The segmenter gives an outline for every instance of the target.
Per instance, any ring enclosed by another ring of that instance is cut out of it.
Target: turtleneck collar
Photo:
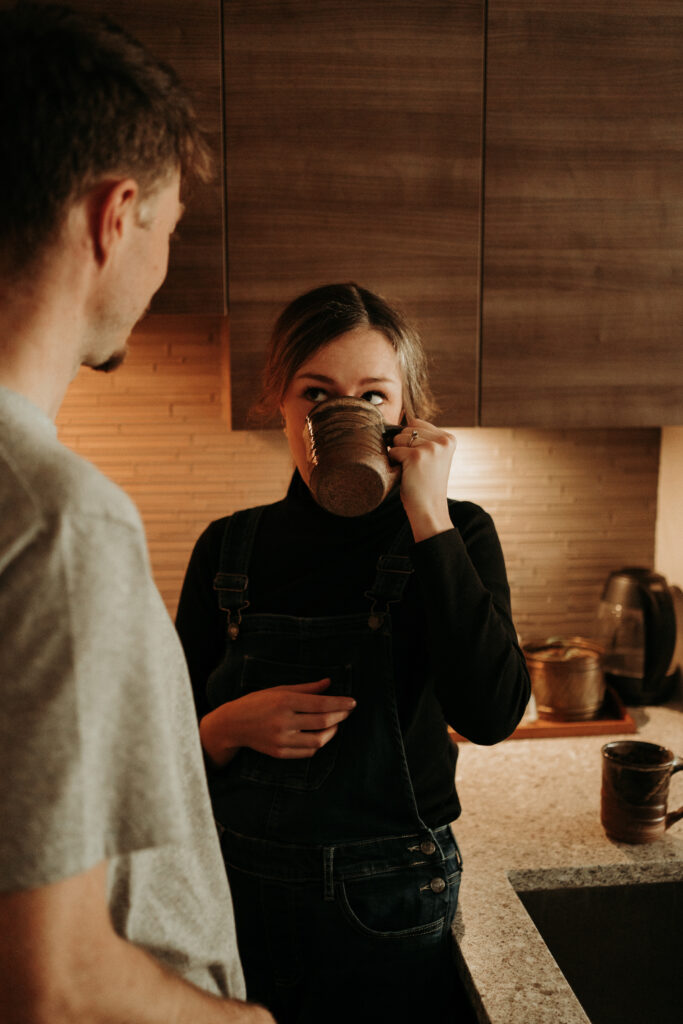
[[[334,532],[340,531],[354,534],[369,531],[374,532],[375,528],[387,525],[389,520],[393,520],[402,515],[403,509],[400,497],[400,486],[395,486],[380,505],[372,511],[361,516],[351,517],[338,516],[328,511],[318,504],[297,469],[294,473],[284,500],[286,510],[318,525]]]

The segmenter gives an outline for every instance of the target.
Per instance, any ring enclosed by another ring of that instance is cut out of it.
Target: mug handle
[[[667,829],[672,825],[683,818],[683,806],[676,810],[666,814],[665,827]],[[672,771],[672,775],[677,772],[683,770],[683,758],[675,756],[674,759]]]
[[[391,446],[396,435],[402,431],[404,427],[400,425],[385,425],[383,432],[383,438],[387,446]]]

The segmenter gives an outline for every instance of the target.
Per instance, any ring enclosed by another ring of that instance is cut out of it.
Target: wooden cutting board
[[[553,737],[633,733],[637,731],[636,723],[617,694],[611,687],[607,687],[605,700],[598,716],[592,719],[580,721],[556,721],[538,718],[536,721],[522,722],[508,739],[549,738]],[[449,728],[450,737],[457,742],[467,742],[466,738]]]

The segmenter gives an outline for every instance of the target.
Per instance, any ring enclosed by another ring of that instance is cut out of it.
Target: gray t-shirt
[[[0,891],[18,891],[43,886],[85,871],[104,859],[109,861],[110,910],[115,929],[206,991],[244,999],[244,983],[236,945],[231,901],[211,812],[191,693],[182,649],[151,575],[143,529],[135,507],[122,490],[58,441],[54,424],[26,398],[0,386]]]

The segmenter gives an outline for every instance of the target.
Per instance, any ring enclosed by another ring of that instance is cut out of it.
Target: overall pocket
[[[411,864],[398,863],[392,868],[383,864],[380,870],[375,869],[372,859],[367,863],[365,871],[357,871],[337,881],[335,889],[339,908],[347,924],[356,932],[369,938],[389,940],[402,940],[401,946],[413,939],[422,947],[438,941],[451,929],[457,908],[463,864],[458,845],[451,831],[440,828],[438,836],[440,852],[419,851],[415,845],[407,848],[417,856]]]
[[[235,766],[242,777],[256,783],[302,791],[319,788],[325,781],[334,767],[344,735],[344,721],[333,738],[311,757],[296,759],[275,758],[247,748],[243,749],[235,760]],[[243,660],[240,684],[240,695],[280,685],[291,685],[310,682],[329,676],[331,683],[324,693],[331,696],[350,696],[352,691],[352,666],[304,665],[271,661],[246,655]]]
[[[446,844],[452,851],[443,858],[419,860],[413,864],[376,874],[369,870],[367,874],[344,879],[336,884],[336,895],[341,913],[353,930],[365,936],[388,940],[415,940],[425,943],[439,940],[449,930],[456,911],[462,871],[460,857],[453,839]]]

